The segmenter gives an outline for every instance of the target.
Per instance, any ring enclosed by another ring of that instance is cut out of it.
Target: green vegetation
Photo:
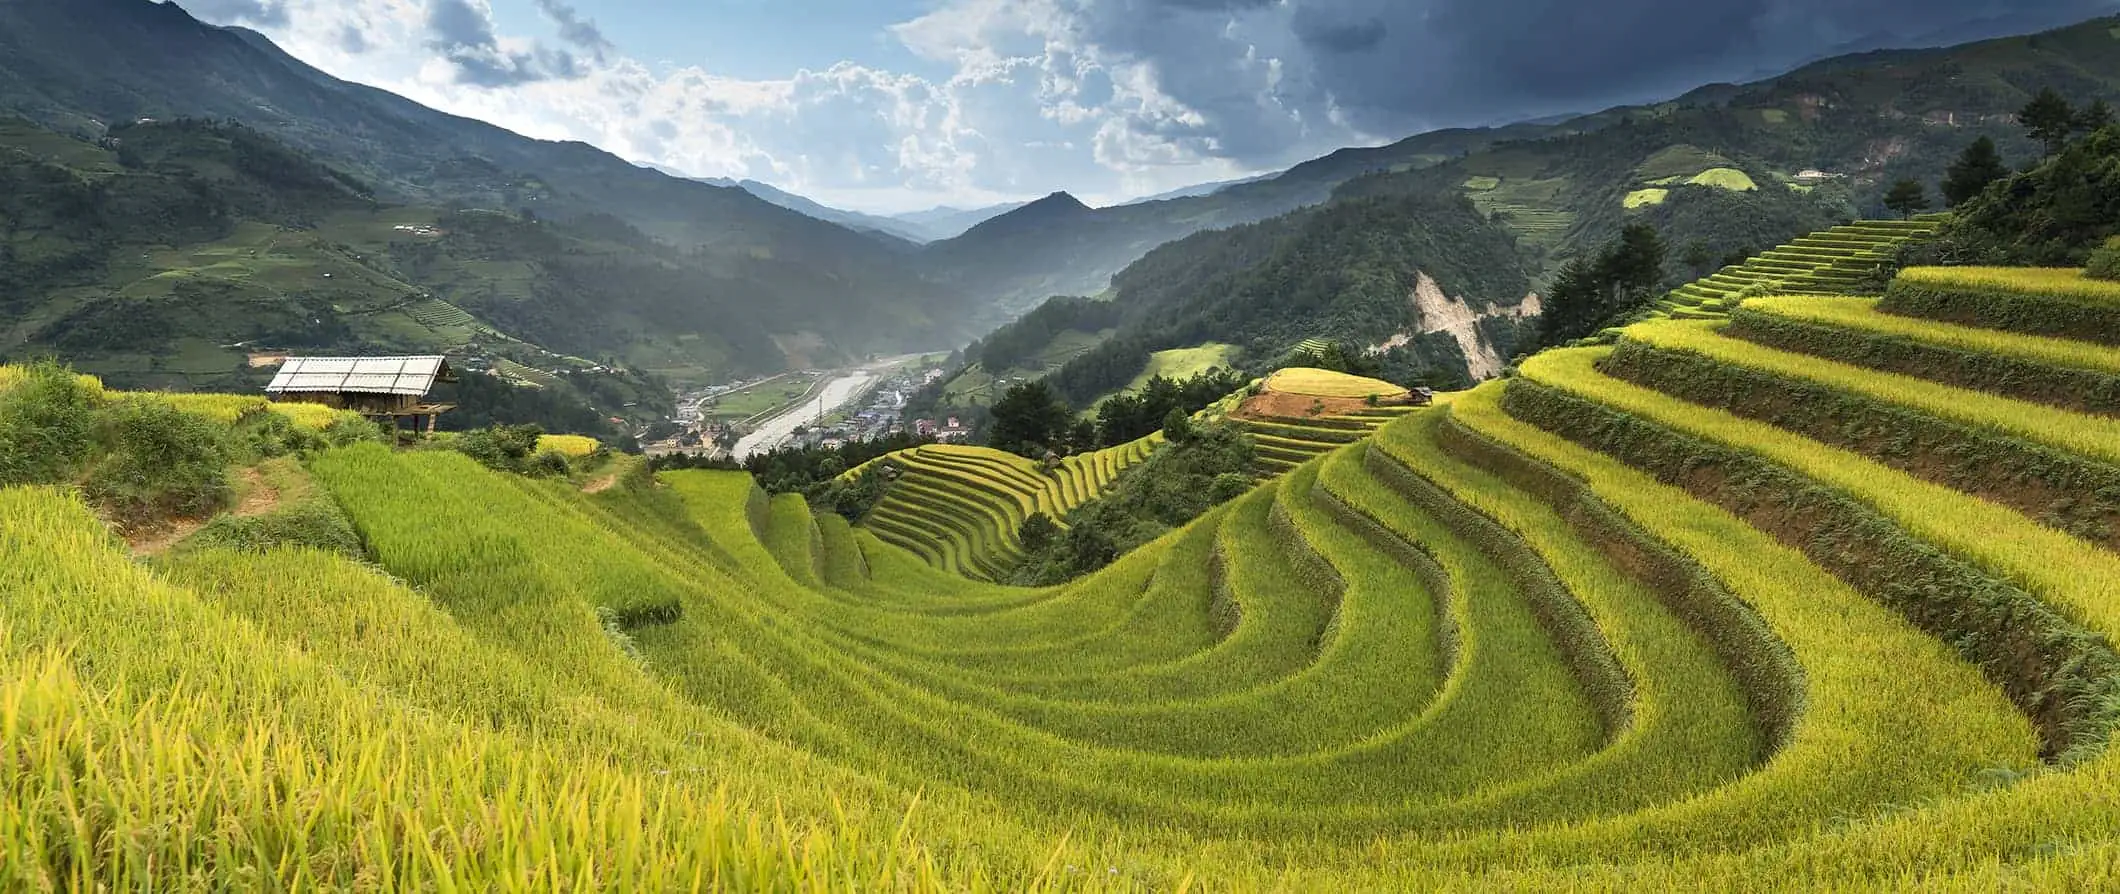
[[[1046,377],[1055,392],[1072,403],[1085,404],[1130,384],[1146,371],[1157,352],[1218,344],[1235,345],[1259,375],[1301,342],[1312,339],[1370,345],[1421,333],[1421,316],[1413,298],[1423,279],[1484,315],[1497,315],[1515,307],[1531,289],[1531,282],[1506,230],[1461,197],[1391,196],[1338,203],[1249,226],[1203,233],[1159,247],[1113,279],[1113,302],[1125,308],[1116,334]],[[1465,359],[1454,348],[1423,355],[1427,367],[1456,377],[1465,375]],[[1516,346],[1505,342],[1494,347],[1506,357]]]
[[[1890,313],[2031,334],[2053,336],[2111,344],[2120,343],[2120,285],[2086,277],[2082,270],[2062,268],[1908,268],[1892,281],[1880,309]]]
[[[1903,248],[1935,233],[1936,225],[1925,220],[1907,221],[1862,221],[1812,233],[1775,248],[1734,262],[1705,277],[1683,285],[1656,303],[1656,314],[1687,318],[1723,316],[1750,296],[1781,293],[1849,293],[1866,288]]]
[[[1189,348],[1177,348],[1156,352],[1151,355],[1147,368],[1125,387],[1127,391],[1137,391],[1145,388],[1154,379],[1159,377],[1174,381],[1187,380],[1214,369],[1233,366],[1232,361],[1238,352],[1237,346],[1220,343],[1208,343]]]
[[[1668,189],[1651,187],[1633,191],[1627,194],[1623,201],[1623,206],[1629,210],[1662,204],[1668,197],[1670,192]]]
[[[1382,255],[1433,247],[1414,221],[1333,212],[1201,240],[1158,256],[1109,344],[1155,353],[1221,336],[1199,280],[1259,313],[1258,360],[1297,348],[1341,367],[1161,378],[1106,404],[1110,429],[1072,413],[1046,382],[1011,389],[996,428],[1034,459],[986,447],[884,442],[755,457],[748,471],[616,461],[588,444],[503,425],[403,449],[317,408],[104,391],[102,382],[53,365],[0,367],[0,889],[1390,891],[2085,890],[2109,886],[2120,851],[2120,292],[2076,268],[1909,266],[1887,281],[1874,271],[1939,224],[1927,220],[1852,224],[1803,238],[1695,284],[1718,296],[1694,309],[1649,309],[1672,269],[1655,223],[1672,205],[1781,200],[1676,183],[1607,249],[1569,261],[1549,336],[1614,322],[1601,344],[1553,348],[1425,407],[1353,367],[1383,365],[1342,319],[1303,334],[1268,298],[1303,303],[1315,261],[1291,247],[1336,246],[1349,279],[1309,310],[1357,317],[1412,284]],[[1504,143],[1426,169],[1455,197],[1472,177],[1598,187],[1606,211],[1630,184],[1750,163],[1713,124],[1807,132],[1815,115],[1868,140],[1871,94],[2016,96],[1992,69],[1887,53],[1896,77],[1874,85],[1827,64],[1785,88],[1838,89],[1830,107],[1735,87],[1714,105],[1575,131],[1576,149],[1629,139],[1632,149],[1549,170],[1546,146]],[[2091,112],[2047,116],[2049,161],[1962,204],[1933,253],[1983,260],[1973,244],[2070,260],[2104,248]],[[2013,61],[2064,55],[2107,24],[1984,50]],[[1095,441],[1160,411],[1155,433],[1093,451]],[[1999,220],[2037,223],[2028,239],[1984,242]],[[1071,220],[1089,210],[1050,199],[1037,212]],[[1009,352],[1041,353],[1058,337],[1023,336]]]
[[[1547,351],[1516,376],[1423,408],[1367,406],[1284,420],[1243,412],[1247,401],[1307,391],[1361,405],[1345,374],[1289,373],[1200,417],[1167,414],[1166,439],[1039,464],[990,449],[925,445],[839,467],[842,480],[891,480],[858,526],[734,471],[627,475],[605,492],[491,471],[456,453],[353,446],[260,466],[279,509],[217,522],[147,568],[124,560],[66,494],[0,490],[0,518],[37,568],[0,562],[10,667],[0,704],[19,745],[8,791],[48,819],[59,794],[137,808],[155,773],[205,774],[218,788],[156,787],[158,803],[204,804],[197,828],[314,829],[215,859],[213,875],[248,865],[273,878],[339,879],[406,846],[371,809],[450,837],[445,861],[391,861],[393,881],[489,882],[507,861],[573,855],[559,875],[658,886],[683,878],[918,888],[1587,888],[1982,884],[1999,861],[2062,888],[2094,879],[2103,851],[2077,862],[2034,845],[2107,836],[2120,710],[2120,613],[2102,590],[2120,574],[2120,545],[2033,490],[2062,473],[2085,495],[2114,491],[2111,421],[1888,371],[1885,347],[1847,365],[1818,355],[1873,341],[2020,364],[2012,377],[2120,375],[2110,350],[1881,313],[1874,299],[1787,298],[1753,301],[1726,321],[1653,321],[1627,328],[1619,347]],[[153,878],[20,811],[0,812],[11,872],[84,871],[99,879]],[[278,679],[261,695],[161,702],[171,680]],[[288,768],[313,766],[303,805],[324,818],[285,815]],[[1258,462],[1286,445],[1322,445],[1261,486]],[[1849,332],[1779,348],[1776,322]],[[93,663],[36,648],[52,641],[98,643]],[[203,832],[150,838],[179,862]],[[503,806],[516,824],[470,834]],[[141,606],[153,606],[156,636],[138,634]]]
[[[1742,170],[1726,167],[1719,167],[1704,171],[1689,178],[1687,182],[1694,185],[1741,192],[1753,191],[1758,189],[1756,182]]]

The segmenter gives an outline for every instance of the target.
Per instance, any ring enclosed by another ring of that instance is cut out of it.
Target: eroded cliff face
[[[1418,315],[1420,331],[1397,334],[1372,350],[1385,351],[1408,344],[1419,335],[1434,332],[1446,333],[1455,340],[1466,358],[1468,375],[1477,382],[1498,376],[1508,359],[1481,332],[1480,323],[1496,317],[1527,321],[1542,314],[1542,302],[1538,295],[1529,293],[1519,305],[1477,309],[1465,300],[1447,295],[1435,279],[1422,272],[1410,297]]]

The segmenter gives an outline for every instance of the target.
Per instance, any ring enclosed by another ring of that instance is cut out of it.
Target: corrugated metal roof
[[[269,394],[292,393],[353,393],[407,395],[426,395],[438,378],[447,378],[449,371],[445,356],[336,357],[288,358],[266,389]]]

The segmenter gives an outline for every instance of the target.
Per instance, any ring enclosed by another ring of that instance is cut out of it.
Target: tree
[[[1930,203],[1926,195],[1925,188],[1920,182],[1912,179],[1901,179],[1889,190],[1884,199],[1885,207],[1910,219],[1915,213],[1927,209]]]
[[[990,410],[993,418],[989,436],[989,445],[997,449],[1036,459],[1042,457],[1049,447],[1061,442],[1069,432],[1073,415],[1068,406],[1054,395],[1049,387],[1041,380],[1014,385]]]
[[[2001,157],[1993,140],[1983,135],[1969,145],[1956,161],[1948,166],[1945,178],[1940,185],[1940,192],[1949,205],[1955,207],[1979,195],[1988,185],[2009,175],[2009,169]]]
[[[2042,144],[2049,155],[2060,151],[2080,124],[2077,114],[2064,97],[2050,87],[2044,89],[2017,114],[2018,121],[2032,138]]]
[[[1173,407],[1164,418],[1162,430],[1169,441],[1178,444],[1190,443],[1194,436],[1194,432],[1189,415],[1181,408]]]
[[[2096,100],[2078,115],[2076,126],[2077,130],[2088,133],[2094,133],[2114,123],[2115,117],[2113,110],[2104,99]]]
[[[1639,222],[1623,228],[1621,236],[1592,259],[1575,258],[1562,266],[1547,298],[1541,328],[1541,343],[1548,345],[1559,344],[1589,336],[1607,324],[1652,303],[1663,284],[1663,271],[1667,249],[1655,227]]]
[[[1034,512],[1021,523],[1018,530],[1019,541],[1023,550],[1029,554],[1045,550],[1062,531],[1051,517],[1041,512]]]

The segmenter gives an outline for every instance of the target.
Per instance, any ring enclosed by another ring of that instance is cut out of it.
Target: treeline
[[[1217,367],[1179,381],[1157,375],[1140,389],[1112,396],[1099,406],[1095,421],[1083,418],[1044,381],[1025,382],[1012,388],[993,405],[987,446],[1037,460],[1051,454],[1062,456],[1122,445],[1139,439],[1203,409],[1241,387],[1247,378],[1237,371]]]
[[[1067,332],[1095,333],[1118,326],[1121,316],[1117,303],[1089,298],[1060,296],[1052,298],[1017,321],[1002,327],[965,350],[966,356],[974,358],[990,373],[1026,367],[1060,335]]]
[[[1573,259],[1563,265],[1548,293],[1539,339],[1544,346],[1560,345],[1589,336],[1654,303],[1667,286],[1664,267],[1667,249],[1656,229],[1642,222],[1626,226],[1619,237],[1592,257]]]
[[[2045,90],[2019,113],[2019,120],[2048,155],[2019,173],[1985,161],[1987,147],[1971,146],[1953,170],[1977,172],[1970,178],[1961,175],[1946,181],[1945,189],[1967,196],[1935,244],[1920,251],[1913,259],[1956,264],[2043,266],[2083,266],[2120,231],[2120,127],[2102,101],[2078,110],[2058,93]]]

